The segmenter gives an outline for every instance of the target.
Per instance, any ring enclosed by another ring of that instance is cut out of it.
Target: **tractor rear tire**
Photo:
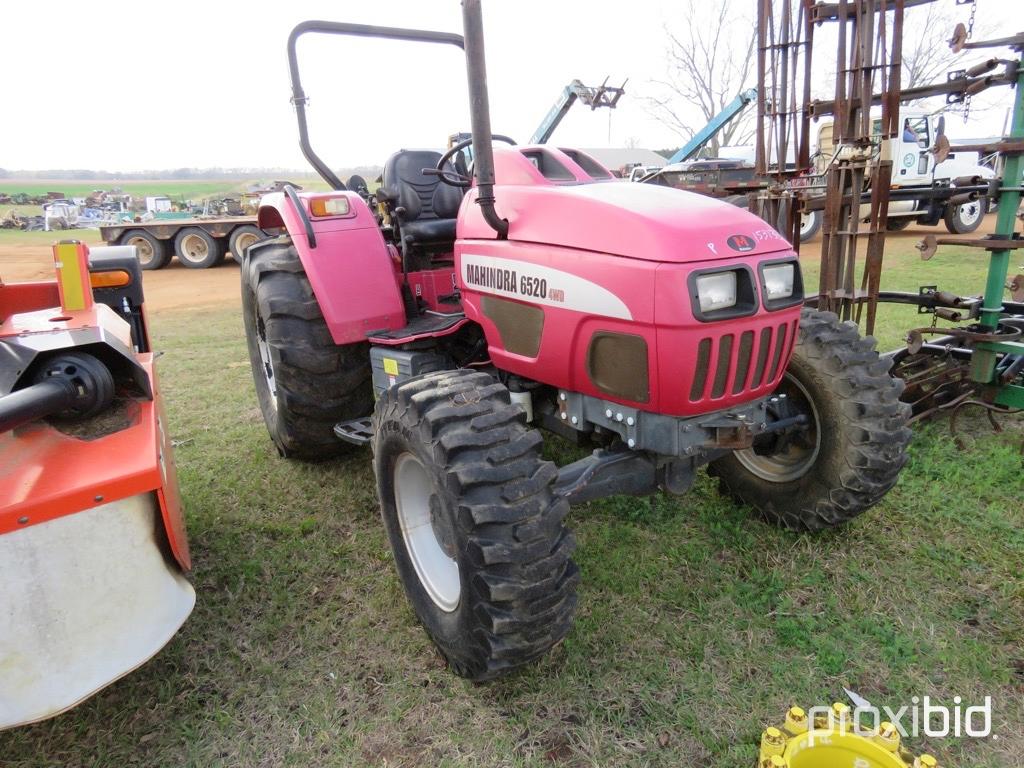
[[[133,229],[124,233],[119,240],[119,244],[136,247],[136,253],[142,270],[159,270],[168,264],[172,256],[168,241],[158,239],[151,233],[142,229]]]
[[[575,610],[578,569],[570,557],[575,544],[573,534],[562,524],[570,505],[552,491],[558,469],[540,457],[541,436],[525,426],[522,409],[511,404],[507,388],[482,372],[463,369],[426,374],[391,387],[379,398],[374,415],[374,467],[383,518],[404,590],[420,622],[457,675],[478,681],[492,679],[538,658],[562,640],[569,631]]]
[[[281,456],[315,460],[327,458],[355,450],[355,446],[339,440],[332,429],[336,423],[369,415],[374,407],[368,344],[335,345],[297,253],[287,235],[251,245],[242,268],[242,306],[249,354],[260,409],[271,437]]]
[[[872,337],[861,337],[854,323],[840,322],[835,314],[804,308],[799,329],[799,337],[784,378],[768,409],[770,418],[779,419],[803,413],[808,417],[809,427],[788,438],[768,436],[759,437],[753,448],[736,451],[710,464],[709,471],[719,477],[719,491],[757,510],[767,521],[793,531],[815,531],[843,524],[875,505],[893,486],[908,457],[910,407],[899,400],[904,383],[889,373],[890,361],[879,357]]]

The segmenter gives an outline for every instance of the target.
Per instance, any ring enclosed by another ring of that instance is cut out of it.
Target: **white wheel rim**
[[[800,236],[806,236],[808,232],[812,229],[815,221],[815,214],[801,214]]]
[[[257,342],[261,363],[261,369],[268,388],[272,408],[276,413],[277,407],[277,396],[276,379],[272,361],[270,347],[266,335],[266,329],[265,325],[257,310],[255,314]]]
[[[240,258],[244,256],[245,250],[260,239],[255,234],[247,233],[239,236],[236,240],[236,255]]]
[[[136,248],[138,259],[141,265],[149,264],[153,259],[155,255],[154,250],[150,242],[144,238],[140,237],[133,237],[128,240],[127,244]]]
[[[209,254],[209,248],[207,243],[203,238],[196,234],[187,234],[182,238],[181,251],[178,257],[193,262],[199,262],[205,259]]]
[[[455,610],[460,601],[461,587],[458,564],[455,559],[446,554],[438,538],[431,512],[430,503],[433,491],[429,475],[421,462],[410,453],[402,453],[396,461],[393,472],[395,500],[400,527],[406,548],[421,584],[433,602],[443,611],[450,612]]]
[[[796,388],[810,406],[812,423],[808,428],[813,430],[813,447],[798,447],[790,443],[785,452],[777,454],[759,455],[752,447],[735,451],[736,458],[750,473],[770,482],[783,483],[798,479],[807,473],[817,460],[821,446],[822,430],[820,417],[814,400],[804,385],[790,374],[786,373],[782,382]]]
[[[976,201],[971,201],[960,206],[959,211],[959,217],[963,225],[969,226],[973,224],[979,219],[981,208],[980,202]]]

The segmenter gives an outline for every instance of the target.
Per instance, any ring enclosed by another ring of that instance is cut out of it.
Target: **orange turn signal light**
[[[350,214],[350,206],[348,198],[342,196],[328,197],[315,197],[310,199],[310,212],[315,217],[342,216]]]
[[[124,270],[113,270],[101,272],[90,272],[90,283],[93,288],[109,288],[122,287],[131,284],[132,280],[130,273]]]

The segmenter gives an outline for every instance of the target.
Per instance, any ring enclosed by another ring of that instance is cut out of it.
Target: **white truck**
[[[949,200],[958,194],[952,183],[955,178],[976,177],[983,181],[995,177],[993,170],[980,164],[979,153],[953,152],[941,163],[937,163],[934,149],[939,138],[944,132],[945,116],[931,114],[923,110],[904,107],[900,113],[899,129],[896,138],[881,140],[881,119],[875,119],[875,131],[879,138],[878,146],[883,160],[890,159],[893,164],[891,188],[893,198],[902,197],[898,191],[920,190],[922,196],[909,199],[889,199],[887,226],[890,231],[900,230],[913,223],[936,226],[942,220],[950,233],[965,234],[977,229],[987,211],[987,200],[984,196],[965,202],[950,204]],[[823,121],[818,128],[815,168],[817,173],[824,173],[832,159],[832,121]],[[870,207],[864,203],[860,210],[866,221]]]

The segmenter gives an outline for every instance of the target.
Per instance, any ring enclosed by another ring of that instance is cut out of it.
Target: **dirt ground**
[[[239,269],[229,255],[220,267],[202,270],[187,269],[174,260],[162,270],[144,272],[144,288],[147,307],[152,312],[235,305],[240,304]],[[44,245],[20,245],[0,244],[0,279],[10,282],[51,279],[53,274],[51,248]]]
[[[147,304],[151,312],[234,305],[240,302],[238,267],[229,256],[220,267],[202,270],[191,270],[183,267],[175,260],[163,270],[144,272],[144,284]],[[9,282],[44,279],[52,277],[51,247],[43,245],[0,244],[0,279]],[[940,237],[949,235],[941,225],[937,227],[912,226],[901,232],[888,234],[887,242],[900,243],[906,249],[930,232]],[[801,257],[816,261],[820,258],[821,235],[801,247]],[[996,216],[989,215],[975,234],[980,235],[993,232]]]

